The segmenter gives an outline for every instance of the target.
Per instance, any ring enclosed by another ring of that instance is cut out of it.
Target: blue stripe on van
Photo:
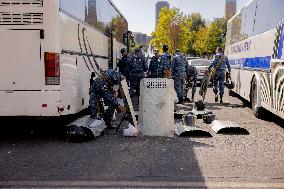
[[[233,60],[229,60],[230,64],[233,66],[241,68],[247,68],[256,69],[269,70],[270,68],[270,66],[271,56],[266,56],[268,57],[264,57],[246,58]]]

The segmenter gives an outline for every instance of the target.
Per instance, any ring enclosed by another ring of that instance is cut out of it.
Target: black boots
[[[178,102],[175,104],[183,104],[183,98],[179,98]]]
[[[223,101],[223,96],[220,96],[220,102],[222,105]]]
[[[215,102],[218,102],[218,95],[215,94]]]
[[[215,102],[218,102],[219,100],[218,95],[215,94]],[[220,95],[220,102],[222,105],[223,101],[223,96]]]

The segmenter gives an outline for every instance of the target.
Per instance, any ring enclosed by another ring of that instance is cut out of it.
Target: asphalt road
[[[210,89],[206,104],[208,109],[214,112],[219,120],[232,120],[249,131],[249,135],[235,134],[224,135],[214,133],[210,126],[205,124],[198,120],[198,125],[210,132],[212,137],[197,136],[168,138],[156,137],[146,137],[126,138],[122,136],[121,132],[117,133],[108,130],[104,135],[91,141],[82,143],[71,143],[65,140],[64,133],[64,124],[57,121],[35,120],[15,120],[11,122],[1,122],[0,143],[0,187],[32,188],[36,187],[49,188],[168,188],[284,188],[284,121],[269,114],[267,120],[260,120],[255,118],[251,109],[243,105],[242,101],[237,98],[226,96],[224,106],[213,102],[213,96]],[[175,108],[186,110],[190,109],[191,104]]]

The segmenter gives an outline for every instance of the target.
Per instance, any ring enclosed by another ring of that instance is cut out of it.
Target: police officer
[[[109,107],[108,108],[103,115],[102,115],[106,125],[108,128],[112,128],[111,125],[111,120],[114,113],[115,109],[119,110],[120,112],[124,112],[124,107],[120,105],[119,104],[114,94],[114,88],[113,90],[114,85],[118,85],[120,81],[120,74],[116,71],[112,69],[108,69],[110,70],[105,71],[101,76],[92,81],[91,87],[90,90],[90,104],[91,118],[96,119],[100,119],[101,117],[102,110],[100,108],[101,103],[101,99],[103,99],[105,104]]]
[[[139,48],[137,49],[136,49],[131,59],[132,60],[130,65],[129,67],[129,71],[130,89],[130,96],[134,96],[135,94],[140,95],[140,83],[141,79],[145,78],[145,71],[146,73],[148,69],[147,65],[146,60],[140,48]]]
[[[149,67],[149,77],[154,78],[161,78],[163,77],[162,68],[161,62],[160,59],[159,51],[156,48],[154,51],[154,55],[151,59]]]
[[[129,80],[129,67],[131,63],[131,58],[128,54],[128,51],[124,48],[122,48],[121,51],[122,56],[122,60],[119,63],[119,70],[126,79]]]
[[[223,103],[224,86],[226,69],[227,68],[229,72],[230,75],[231,71],[230,65],[228,59],[223,53],[223,51],[221,47],[217,47],[215,57],[212,63],[207,69],[212,71],[213,81],[213,91],[215,94],[215,102],[218,102],[218,89],[219,87],[220,103]],[[211,70],[213,68],[214,68],[214,71]]]
[[[172,76],[171,70],[171,66],[172,62],[171,61],[171,57],[168,52],[168,47],[167,45],[163,45],[163,55],[162,53],[161,57],[162,73],[164,78],[171,78]]]
[[[186,87],[187,89],[185,94],[187,98],[187,95],[188,93],[190,82],[192,87],[192,92],[191,101],[194,101],[195,97],[196,87],[197,83],[197,79],[198,73],[196,67],[195,67],[189,62],[188,62],[187,79],[187,84],[186,82],[187,87]]]
[[[185,87],[186,72],[188,68],[188,66],[187,62],[185,62],[180,52],[180,50],[176,49],[175,52],[172,63],[172,75],[173,77],[175,90],[177,94],[178,100],[178,104],[182,104],[183,103],[184,85]]]

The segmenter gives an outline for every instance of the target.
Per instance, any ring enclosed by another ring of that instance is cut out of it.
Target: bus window
[[[66,12],[76,18],[82,21],[85,21],[85,6],[86,8],[85,0],[78,0],[74,1],[66,0],[61,0],[60,3],[60,9]]]
[[[259,0],[258,6],[257,7],[256,18],[254,34],[257,35],[262,33],[268,31],[278,25],[281,21],[284,16],[284,12],[283,9],[284,5],[284,1],[282,0]],[[267,12],[267,10],[272,10],[274,11]]]
[[[85,22],[91,26],[95,27],[96,29],[100,31],[107,36],[111,38],[111,33],[113,34],[114,38],[118,41],[122,43],[124,42],[123,33],[127,33],[128,27],[127,21],[123,17],[115,8],[110,2],[109,0],[78,0],[74,1],[66,0],[60,0],[60,9],[66,12],[76,18],[80,20]]]
[[[231,44],[233,44],[242,40],[242,38],[243,38],[241,33],[242,23],[242,14],[240,13],[239,15],[235,17],[232,21],[232,25],[231,38]]]
[[[252,2],[244,11],[242,22],[243,21],[242,29],[241,34],[242,32],[243,36],[245,39],[249,37],[253,36],[254,24],[255,21],[256,7],[257,6],[256,1]]]

